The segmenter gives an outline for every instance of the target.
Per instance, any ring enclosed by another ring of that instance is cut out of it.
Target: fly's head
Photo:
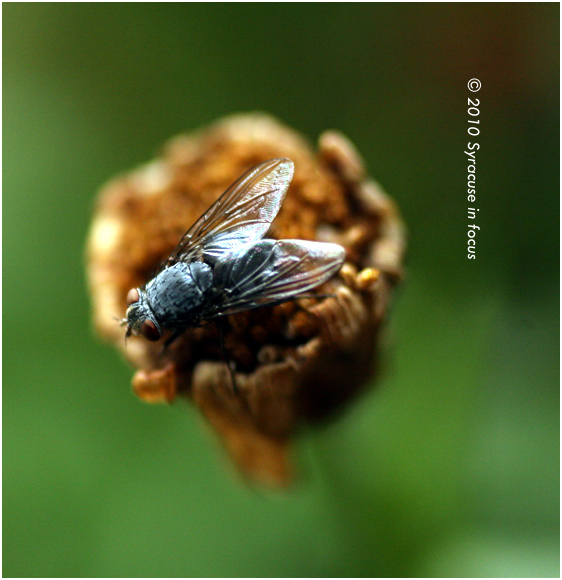
[[[151,341],[155,341],[159,340],[162,334],[160,326],[156,320],[148,302],[145,292],[139,288],[132,288],[127,295],[127,307],[126,316],[121,322],[122,326],[127,326],[125,337],[127,338],[132,334],[137,335],[141,334],[145,338]]]

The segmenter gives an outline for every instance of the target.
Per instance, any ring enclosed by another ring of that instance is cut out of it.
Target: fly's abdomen
[[[154,315],[162,326],[169,328],[174,328],[180,326],[186,326],[188,321],[197,317],[205,302],[205,292],[211,287],[213,278],[211,267],[201,262],[196,262],[189,264],[177,263],[163,271],[148,283],[146,290],[146,294]]]

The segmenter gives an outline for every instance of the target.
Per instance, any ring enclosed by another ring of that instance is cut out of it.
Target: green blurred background
[[[553,4],[35,4],[3,4],[4,123],[3,270],[4,275],[3,558],[5,576],[559,576],[559,5]],[[258,109],[270,112],[314,141],[325,128],[340,129],[358,146],[372,173],[398,201],[410,230],[408,276],[399,293],[385,339],[386,365],[376,387],[327,428],[302,434],[295,447],[305,478],[288,494],[263,493],[246,488],[232,476],[223,455],[196,411],[183,402],[171,407],[142,405],[130,392],[131,369],[92,333],[83,270],[83,249],[96,191],[107,179],[150,159],[166,139],[231,113]],[[477,141],[478,231],[475,262],[467,260],[466,142]],[[467,136],[467,97],[480,98],[480,137]],[[477,96],[467,91],[467,81],[476,76],[483,85]]]

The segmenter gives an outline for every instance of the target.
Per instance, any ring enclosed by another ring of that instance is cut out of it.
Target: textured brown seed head
[[[292,479],[287,444],[299,423],[327,419],[352,398],[373,374],[379,326],[388,310],[393,288],[401,277],[406,234],[396,206],[375,181],[367,176],[362,160],[351,143],[338,132],[325,132],[320,138],[317,156],[299,135],[265,114],[251,114],[229,117],[197,133],[175,138],[165,148],[162,156],[125,177],[108,184],[100,194],[88,244],[88,273],[96,331],[115,344],[138,370],[133,379],[133,391],[146,402],[169,402],[180,396],[189,397],[213,425],[242,472],[255,481],[280,486]],[[148,342],[158,330],[146,320],[138,337],[131,337],[125,349],[121,330],[114,322],[139,295],[128,289],[140,287],[157,265],[169,255],[187,229],[238,177],[255,164],[276,157],[289,157],[295,164],[295,174],[282,207],[267,237],[335,242],[346,248],[346,262],[338,275],[314,291],[321,298],[304,298],[274,307],[243,312],[229,317],[224,339],[226,351],[235,368],[237,392],[234,396],[230,374],[222,358],[219,333],[213,324],[188,330],[164,352],[161,343]]]

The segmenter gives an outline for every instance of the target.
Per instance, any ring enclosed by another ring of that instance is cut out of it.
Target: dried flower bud
[[[287,442],[300,422],[324,419],[350,400],[372,374],[378,329],[388,307],[393,287],[401,277],[406,233],[395,205],[375,182],[367,177],[362,160],[351,143],[338,132],[326,132],[320,137],[317,157],[300,136],[263,113],[229,117],[200,132],[176,138],[166,146],[161,157],[106,186],[100,194],[88,242],[88,276],[93,305],[94,324],[100,335],[114,343],[138,370],[133,379],[133,390],[146,402],[171,402],[178,396],[190,397],[218,432],[241,471],[254,481],[282,486],[292,478]],[[188,330],[166,350],[142,337],[131,337],[125,346],[122,329],[114,320],[124,317],[130,289],[141,286],[160,262],[169,255],[190,225],[244,172],[261,161],[284,156],[295,162],[295,175],[280,211],[267,237],[326,241],[341,244],[346,249],[347,259],[339,274],[315,291],[319,298],[306,297],[274,307],[248,311],[228,317],[229,327],[224,343],[230,359],[235,363],[238,392],[234,395],[228,369],[222,358],[218,331],[213,324]]]

